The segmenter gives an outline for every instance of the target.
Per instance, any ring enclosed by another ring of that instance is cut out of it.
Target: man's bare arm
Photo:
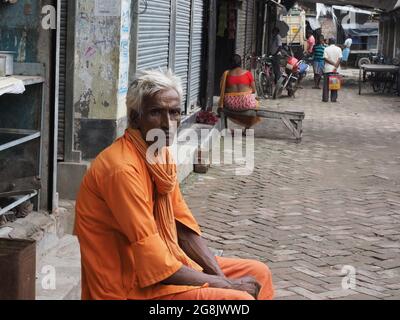
[[[257,298],[260,288],[260,286],[254,278],[250,277],[245,277],[238,279],[230,279],[223,277],[212,275],[207,274],[197,271],[186,266],[182,266],[175,274],[160,283],[167,285],[180,285],[197,286],[201,286],[207,283],[209,284],[209,287],[216,288],[237,290],[247,292],[255,298]]]
[[[209,249],[205,240],[201,237],[196,234],[190,229],[177,221],[177,229],[179,244],[182,249],[188,256],[202,267],[207,274],[220,276],[224,277],[224,274],[218,264],[213,253]]]
[[[337,59],[339,60],[335,63],[329,59],[327,58],[325,58],[325,61],[330,64],[334,66],[336,68],[338,68],[340,64],[341,60],[342,59]]]
[[[228,279],[224,274],[218,264],[214,256],[207,246],[206,241],[181,223],[177,222],[177,229],[179,244],[182,249],[190,258],[203,267],[204,272],[200,272],[185,266],[184,266],[173,275],[162,282],[163,284],[176,285],[182,285],[201,286],[208,282],[209,287],[245,291],[257,298],[260,287],[259,283],[253,277],[245,277],[237,279]]]

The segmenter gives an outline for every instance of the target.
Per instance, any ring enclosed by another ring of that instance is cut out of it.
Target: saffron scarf
[[[165,146],[161,152],[161,156],[156,158],[163,161],[155,161],[150,164],[147,160],[147,154],[148,146],[142,137],[139,130],[132,129],[128,129],[128,135],[132,143],[146,163],[147,168],[154,183],[155,187],[154,217],[160,236],[165,243],[171,255],[188,267],[201,271],[203,270],[198,264],[189,258],[179,246],[177,231],[172,201],[172,194],[178,182],[176,165],[169,151]]]

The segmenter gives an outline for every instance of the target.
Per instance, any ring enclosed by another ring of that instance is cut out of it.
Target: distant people
[[[348,64],[348,61],[351,50],[351,46],[353,41],[352,42],[352,37],[349,35],[348,34],[344,43],[343,55],[342,62],[344,67],[347,68]]]
[[[329,90],[329,77],[333,75],[338,74],[340,70],[340,66],[343,54],[342,49],[336,46],[336,41],[334,38],[330,38],[328,44],[329,42],[329,46],[324,50],[324,61],[325,59],[324,74],[323,93],[322,102],[329,102],[329,92],[331,97],[331,102],[337,102],[338,93],[337,90]]]
[[[276,27],[274,27],[272,31],[271,53],[272,57],[272,65],[275,78],[275,84],[276,84],[281,75],[280,61],[282,54],[282,39],[280,35],[280,29]]]
[[[307,40],[306,44],[306,48],[305,53],[311,55],[313,53],[313,49],[316,43],[316,41],[311,31],[307,31],[306,36]]]
[[[256,98],[256,87],[253,75],[251,72],[242,68],[242,60],[240,55],[236,54],[232,57],[230,70],[225,71],[221,80],[221,91],[219,103],[219,108],[226,108],[233,111],[241,111],[258,108],[259,104]],[[262,120],[258,117],[254,116],[249,116],[235,115],[235,116],[228,117],[234,122],[244,127],[243,135],[247,130]]]
[[[324,72],[324,68],[325,64],[324,55],[325,48],[327,47],[325,44],[325,40],[323,35],[320,35],[318,43],[314,46],[313,51],[313,58],[314,80],[314,89],[321,89],[320,84],[322,76]]]

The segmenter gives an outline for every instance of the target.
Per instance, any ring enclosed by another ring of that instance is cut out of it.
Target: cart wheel
[[[363,57],[359,59],[358,62],[358,67],[360,68],[363,66],[361,65],[367,64],[371,64],[371,62],[369,58],[367,57]]]

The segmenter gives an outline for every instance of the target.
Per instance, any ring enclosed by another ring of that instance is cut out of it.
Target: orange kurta
[[[127,132],[125,135],[100,154],[92,164],[81,185],[76,204],[75,233],[78,237],[81,249],[82,271],[82,299],[150,299],[200,288],[189,286],[163,285],[159,282],[175,274],[183,265],[172,255],[159,235],[153,213],[155,188],[145,162],[129,139]],[[200,228],[182,197],[178,183],[172,194],[172,201],[175,219],[201,235]]]

